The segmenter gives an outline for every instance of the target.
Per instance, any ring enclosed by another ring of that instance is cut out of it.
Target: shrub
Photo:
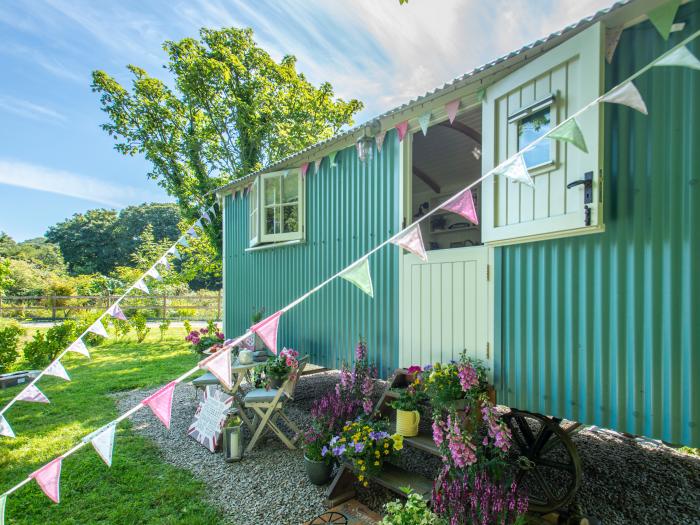
[[[132,326],[129,320],[125,321],[120,319],[114,318],[112,321],[114,331],[117,338],[121,338],[127,336],[130,331]]]
[[[0,373],[7,372],[17,359],[19,354],[18,349],[19,339],[26,332],[19,323],[13,321],[8,323],[0,329]]]
[[[160,332],[160,341],[164,340],[165,335],[169,328],[171,323],[170,320],[165,319],[160,323],[158,327]]]
[[[31,367],[42,368],[55,359],[58,354],[70,345],[78,334],[75,321],[67,320],[48,329],[45,333],[38,331],[34,334],[33,339],[25,344],[24,349],[24,356]]]
[[[406,494],[407,498],[405,502],[397,500],[388,503],[384,506],[386,514],[379,525],[440,525],[447,524],[447,522],[438,517],[435,513],[431,511],[426,502],[419,494],[414,493],[412,489],[403,486],[401,490]]]
[[[147,325],[147,320],[146,316],[142,313],[138,313],[132,317],[129,321],[136,333],[137,341],[140,343],[144,341],[151,329]]]

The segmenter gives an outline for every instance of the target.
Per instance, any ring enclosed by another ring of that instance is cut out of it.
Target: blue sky
[[[96,96],[89,88],[91,70],[102,69],[126,83],[125,64],[133,63],[164,79],[162,41],[196,35],[199,27],[251,26],[259,43],[278,59],[287,54],[297,55],[299,68],[312,82],[331,81],[340,97],[364,100],[366,107],[357,120],[362,121],[425,92],[489,60],[558,29],[609,4],[611,0],[495,0],[412,0],[400,7],[397,0],[277,0],[158,0],[140,1],[38,0],[24,1],[4,0],[0,5],[0,213],[0,228],[18,240],[41,236],[49,226],[74,214],[95,207],[117,208],[148,201],[166,201],[169,197],[147,176],[148,166],[143,158],[122,156],[112,149],[113,142],[98,126],[104,122]]]

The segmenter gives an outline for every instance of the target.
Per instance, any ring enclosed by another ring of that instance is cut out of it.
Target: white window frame
[[[256,178],[249,194],[249,232],[250,248],[262,244],[289,244],[289,241],[300,241],[305,238],[305,181],[300,172],[299,168],[263,174]],[[298,231],[283,233],[265,233],[265,227],[265,182],[286,177],[296,173],[298,180]]]

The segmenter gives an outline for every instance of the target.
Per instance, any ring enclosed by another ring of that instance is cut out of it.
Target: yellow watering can
[[[420,415],[418,411],[411,411],[397,410],[396,427],[396,433],[397,433],[405,437],[412,437],[418,435],[418,428],[420,420]]]

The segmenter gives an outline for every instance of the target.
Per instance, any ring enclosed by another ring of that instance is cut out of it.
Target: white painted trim
[[[252,252],[259,251],[281,247],[296,245],[305,243],[305,239],[294,239],[296,240],[291,240],[279,242],[263,244],[258,245],[254,247],[245,248],[244,252]]]

